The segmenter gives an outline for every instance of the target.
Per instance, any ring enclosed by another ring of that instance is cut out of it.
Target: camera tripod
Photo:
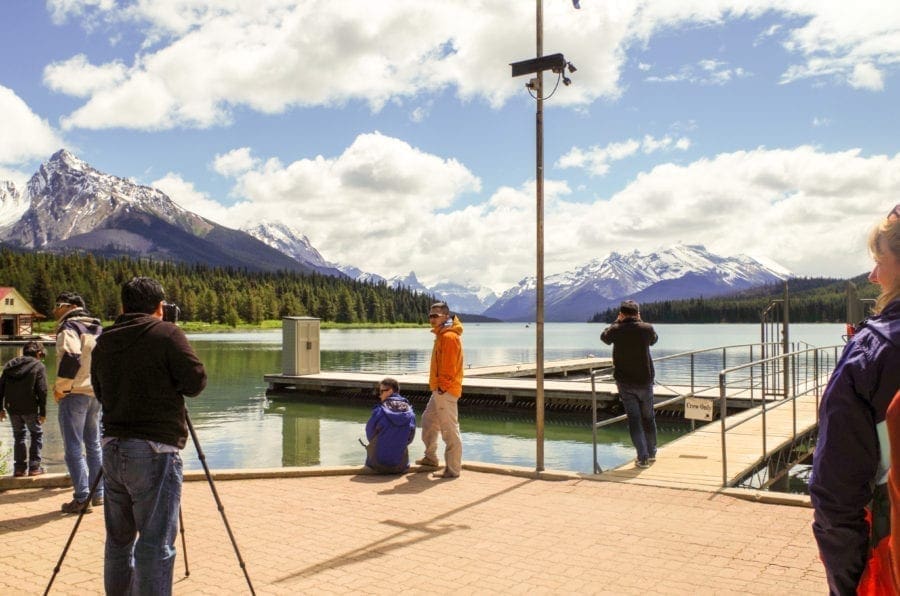
[[[205,455],[201,447],[186,407],[185,408],[185,417],[188,428],[209,485],[240,566],[242,570],[251,594],[255,596],[255,592],[244,561],[241,556],[239,549],[226,516],[224,506],[221,501],[206,461]],[[69,536],[44,593],[47,596],[60,569],[89,504],[92,499],[103,476],[102,467],[90,488],[85,505],[79,512],[74,526]],[[185,578],[190,575],[188,564],[183,517],[181,508],[179,508],[179,525],[182,542],[182,550],[185,566]]]

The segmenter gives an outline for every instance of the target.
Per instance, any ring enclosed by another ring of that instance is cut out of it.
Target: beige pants
[[[460,429],[458,421],[458,396],[454,396],[446,392],[439,394],[433,391],[422,417],[422,438],[425,445],[425,457],[432,460],[437,461],[437,441],[439,433],[445,444],[445,461],[447,473],[458,476],[461,470],[462,448]]]

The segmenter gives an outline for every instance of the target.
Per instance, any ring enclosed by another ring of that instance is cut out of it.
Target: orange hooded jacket
[[[431,331],[436,335],[430,363],[429,387],[433,391],[440,389],[457,397],[462,396],[463,364],[463,352],[461,338],[463,327],[457,316],[453,316],[453,320]]]

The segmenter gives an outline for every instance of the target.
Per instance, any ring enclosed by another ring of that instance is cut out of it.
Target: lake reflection
[[[375,398],[368,404],[333,396],[334,403],[313,403],[289,399],[267,400],[262,375],[281,371],[281,332],[191,335],[190,339],[209,374],[208,388],[197,398],[187,400],[191,417],[211,469],[299,466],[361,465],[366,454],[357,439],[365,436],[364,426]],[[321,369],[383,373],[389,375],[428,370],[432,338],[429,329],[391,329],[387,330],[322,330]],[[510,465],[535,466],[534,417],[518,410],[474,413],[462,406],[460,414],[465,460]],[[463,335],[467,364],[474,366],[534,361],[534,328],[518,324],[468,324]],[[547,412],[544,453],[546,469],[593,471],[590,413],[560,415]],[[759,341],[759,325],[658,325],[660,341],[653,351],[656,356],[699,348]],[[610,349],[599,342],[600,325],[549,322],[545,328],[545,356],[546,360],[609,355]],[[598,459],[603,468],[621,464],[635,457],[624,424],[603,429]],[[44,463],[50,472],[65,472],[56,406],[50,396],[45,431]],[[843,328],[838,325],[794,325],[791,336],[818,345],[838,344]],[[660,442],[671,440],[686,431],[686,425],[660,418]],[[0,453],[5,453],[11,470],[11,431],[8,421],[0,425]],[[202,469],[190,440],[183,456],[186,469]],[[412,459],[421,457],[425,451],[418,434],[409,451]],[[18,347],[2,346],[0,352],[3,363],[19,353]],[[49,349],[46,363],[52,382],[55,371],[55,350]],[[415,404],[419,415],[425,405]]]

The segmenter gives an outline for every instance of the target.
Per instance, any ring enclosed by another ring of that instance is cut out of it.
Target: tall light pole
[[[535,93],[536,103],[536,115],[535,119],[536,133],[536,309],[535,313],[536,333],[536,393],[535,406],[536,428],[536,472],[544,471],[544,417],[545,411],[544,388],[544,172],[543,127],[543,70],[550,70],[558,74],[566,85],[572,82],[563,74],[567,66],[572,73],[576,69],[559,53],[543,57],[543,41],[542,37],[543,21],[542,0],[536,0],[536,58],[511,64],[513,77],[533,73],[537,74],[525,86]],[[574,8],[580,8],[577,0],[573,0]]]
[[[536,472],[544,471],[544,416],[545,412],[544,393],[544,177],[543,118],[543,70],[538,70],[537,75],[536,92],[537,96],[536,109],[536,276],[536,393],[535,407],[536,427]],[[542,0],[536,0],[536,56],[539,60],[543,55],[543,17]]]

